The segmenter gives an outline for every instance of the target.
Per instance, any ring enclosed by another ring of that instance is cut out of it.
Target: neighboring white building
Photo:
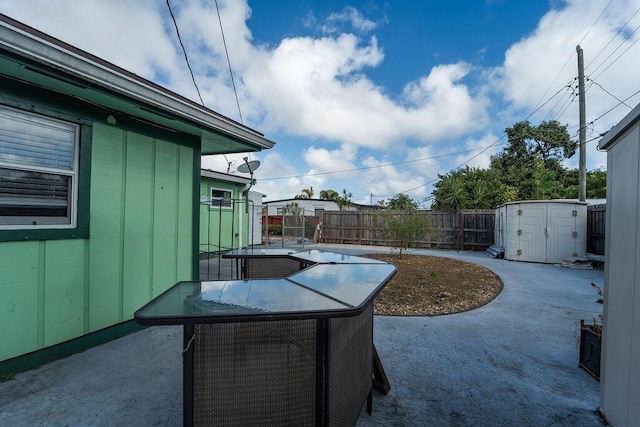
[[[297,203],[298,207],[304,210],[304,216],[320,216],[321,212],[325,211],[335,211],[339,210],[338,204],[332,200],[310,199],[302,199],[293,198],[289,199],[285,199],[269,201],[263,204],[268,207],[268,215],[282,215],[284,207],[292,203]],[[353,210],[355,209],[351,208],[349,209]]]
[[[340,210],[338,204],[332,200],[293,198],[289,199],[274,200],[266,202],[263,202],[263,205],[268,206],[268,215],[281,215],[284,207],[289,204],[293,203],[297,203],[298,207],[304,209],[304,216],[320,216],[321,211],[336,211]],[[365,205],[354,203],[353,202],[343,208],[346,211],[371,210],[377,210],[381,208],[379,205]]]
[[[606,222],[604,310],[600,389],[600,409],[611,424],[620,427],[637,426],[640,419],[640,335],[640,212],[640,103],[601,139],[598,148],[607,150],[607,205]]]

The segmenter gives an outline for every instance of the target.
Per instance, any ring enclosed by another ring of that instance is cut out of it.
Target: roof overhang
[[[258,132],[217,113],[163,87],[104,60],[32,28],[0,13],[0,74],[57,91],[62,91],[85,101],[111,109],[169,129],[200,137],[202,155],[263,150],[273,147],[274,143]]]
[[[251,183],[252,179],[247,177],[238,176],[215,171],[207,169],[201,169],[201,177],[221,180],[234,183],[245,184],[245,185]]]
[[[640,104],[639,104],[630,112],[617,124],[607,132],[599,142],[598,147],[600,149],[608,150],[614,143],[616,141],[640,120]]]

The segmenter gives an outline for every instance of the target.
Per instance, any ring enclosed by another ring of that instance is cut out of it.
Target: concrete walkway
[[[504,290],[494,301],[483,307],[464,313],[433,317],[375,317],[374,338],[392,388],[387,396],[374,392],[374,414],[362,413],[357,426],[596,426],[605,425],[597,414],[599,383],[578,366],[578,321],[596,318],[602,308],[590,283],[603,284],[603,272],[594,270],[573,270],[550,265],[520,263],[488,258],[484,253],[445,251],[410,251],[414,253],[452,257],[484,265],[500,276],[504,283]],[[181,327],[153,327],[17,376],[0,384],[0,425],[23,426],[38,425],[61,426],[177,426],[182,424],[182,404]],[[312,248],[351,254],[385,252],[385,248],[328,245],[322,244]]]

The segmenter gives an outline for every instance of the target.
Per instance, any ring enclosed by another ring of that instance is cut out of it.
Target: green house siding
[[[90,319],[89,324],[90,332],[130,319],[136,309],[180,280],[192,279],[192,254],[191,246],[193,235],[192,215],[193,199],[192,185],[194,149],[107,126],[94,126],[94,140],[109,142],[97,148],[94,142],[91,185],[91,225],[89,278],[91,285],[89,304]]]
[[[193,279],[193,200],[194,158],[196,150],[184,145],[101,124],[93,124],[90,188],[90,238],[19,242],[0,242],[0,354],[0,361],[47,347],[132,319],[135,310],[180,280]]]
[[[241,192],[245,187],[245,185],[209,178],[202,178],[200,188],[200,200],[208,200],[211,194],[211,188],[231,191],[232,203],[232,208],[213,206],[204,203],[200,203],[200,252],[218,252],[247,246],[247,233],[248,221],[246,199]]]

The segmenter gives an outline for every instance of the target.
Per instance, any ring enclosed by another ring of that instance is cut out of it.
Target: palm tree
[[[339,193],[333,190],[329,189],[330,190],[321,190],[320,193],[320,199],[325,200],[335,200],[339,197]]]
[[[446,181],[446,184],[437,189],[439,193],[436,200],[437,200],[439,208],[443,208],[449,210],[453,210],[457,211],[466,208],[468,201],[468,196],[462,180],[453,178]]]
[[[339,210],[343,210],[343,209],[351,204],[351,201],[352,193],[347,191],[348,190],[344,189],[342,191],[342,196],[338,196],[335,200],[338,205]]]
[[[299,197],[302,198],[312,199],[314,195],[314,191],[312,186],[308,187],[310,188],[306,188],[301,191],[301,196],[306,196],[304,197]]]

